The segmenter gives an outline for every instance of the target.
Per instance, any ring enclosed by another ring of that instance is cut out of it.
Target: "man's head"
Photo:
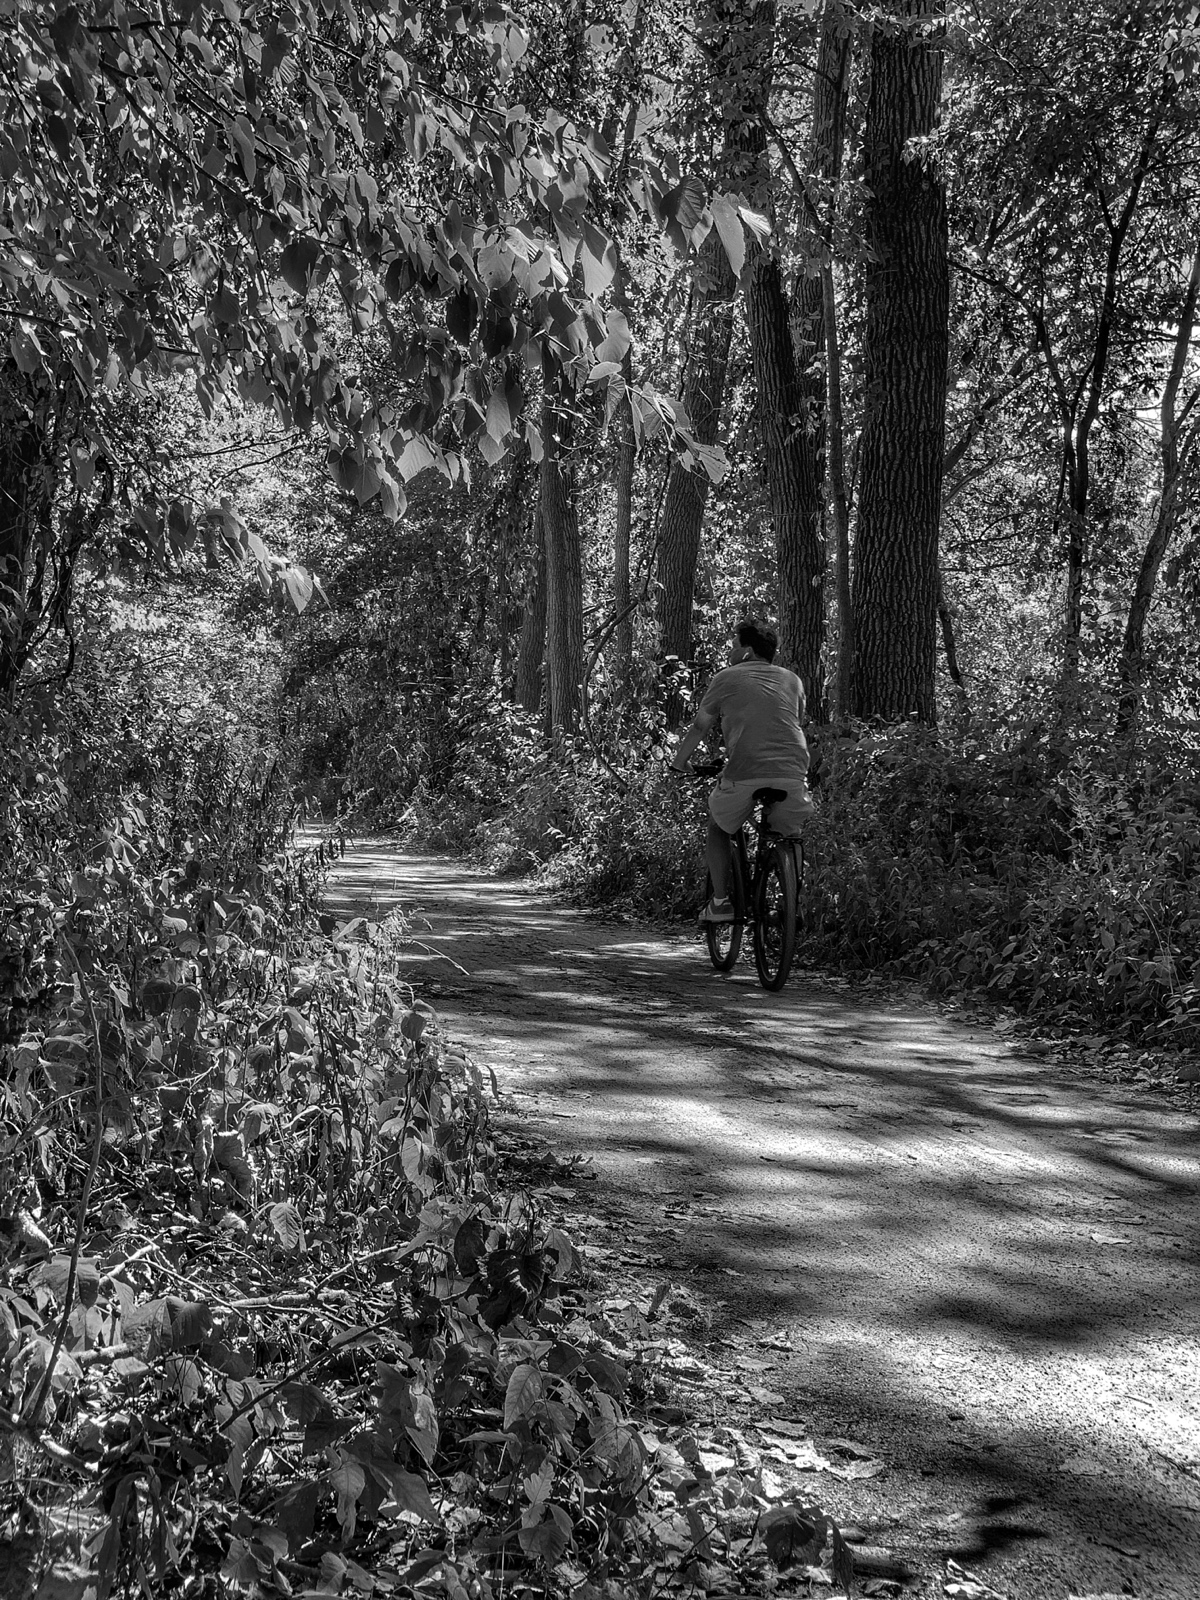
[[[733,659],[737,661],[746,660],[753,656],[772,663],[778,648],[778,637],[775,630],[762,621],[754,619],[743,619],[733,629]]]

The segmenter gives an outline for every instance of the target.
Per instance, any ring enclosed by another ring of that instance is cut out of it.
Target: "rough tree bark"
[[[945,436],[945,397],[948,351],[948,245],[945,189],[931,158],[914,155],[909,141],[931,135],[937,122],[942,74],[940,0],[892,0],[888,14],[876,21],[871,50],[871,83],[864,138],[867,227],[873,260],[866,270],[865,403],[860,448],[861,472],[853,598],[857,637],[854,708],[859,717],[915,717],[926,723],[934,722],[938,543]]]
[[[820,719],[824,693],[821,659],[824,640],[823,582],[825,567],[821,498],[821,415],[804,391],[812,382],[797,371],[789,307],[778,258],[764,251],[755,264],[747,290],[747,311],[758,400],[758,418],[775,539],[778,614],[782,660],[796,671],[803,682],[809,714]]]
[[[630,402],[626,398],[619,406],[614,420],[616,436],[614,532],[613,610],[618,619],[614,631],[614,678],[618,702],[624,705],[629,696],[632,678],[633,642],[633,624],[630,576],[632,528],[633,484],[636,467],[636,448]],[[627,387],[632,383],[632,360],[628,350],[622,361],[622,377]]]
[[[546,659],[550,721],[552,729],[571,732],[579,721],[584,658],[583,635],[582,568],[574,468],[569,454],[570,420],[547,399],[543,404],[542,421],[543,454],[540,469],[540,502],[546,554],[547,602]]]
[[[540,503],[534,514],[533,533],[535,553],[535,564],[532,587],[525,598],[514,677],[514,698],[524,709],[536,713],[543,704],[547,606],[546,587],[546,552]]]
[[[1144,635],[1158,574],[1178,520],[1181,484],[1200,443],[1200,417],[1182,429],[1178,406],[1179,390],[1187,366],[1200,292],[1200,239],[1197,239],[1176,333],[1169,372],[1160,403],[1160,445],[1161,483],[1152,530],[1141,562],[1129,608],[1118,671],[1119,695],[1116,728],[1117,740],[1130,740],[1136,731],[1140,708],[1144,663]]]

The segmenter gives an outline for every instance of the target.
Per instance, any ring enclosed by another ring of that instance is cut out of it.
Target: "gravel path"
[[[696,1298],[698,1338],[752,1385],[764,1413],[808,1419],[817,1441],[848,1434],[887,1463],[884,1475],[862,1483],[815,1477],[812,1495],[924,1569],[920,1593],[939,1594],[947,1556],[1015,1600],[1103,1594],[1200,1600],[1200,1383],[1197,1282],[1200,1151],[1197,1120],[1133,1090],[1070,1071],[985,1024],[960,1022],[915,999],[872,998],[800,969],[781,996],[761,991],[748,964],[725,979],[709,969],[698,939],[601,922],[557,905],[530,888],[371,842],[348,853],[331,884],[331,909],[379,914],[401,902],[422,942],[413,973],[454,1034],[495,1067],[503,1088],[560,1153],[586,1152],[599,1176],[588,1198],[601,1238],[619,1239]]]

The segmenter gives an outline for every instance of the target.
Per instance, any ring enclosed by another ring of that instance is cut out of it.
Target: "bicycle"
[[[730,892],[734,913],[733,921],[704,924],[709,956],[716,971],[729,972],[735,965],[740,953],[746,921],[751,923],[755,963],[760,984],[771,992],[781,990],[789,975],[796,949],[799,906],[799,886],[803,873],[803,847],[799,840],[771,833],[766,816],[770,805],[785,798],[784,791],[767,786],[754,792],[757,815],[754,822],[753,871],[744,826],[731,838],[731,869]],[[710,779],[720,773],[723,763],[693,765],[692,772],[697,778]],[[705,904],[712,893],[711,876],[706,881]]]

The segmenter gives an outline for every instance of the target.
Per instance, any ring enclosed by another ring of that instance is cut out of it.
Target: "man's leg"
[[[714,900],[723,901],[729,897],[731,873],[731,836],[709,818],[706,852],[708,870],[712,883],[712,892]]]

